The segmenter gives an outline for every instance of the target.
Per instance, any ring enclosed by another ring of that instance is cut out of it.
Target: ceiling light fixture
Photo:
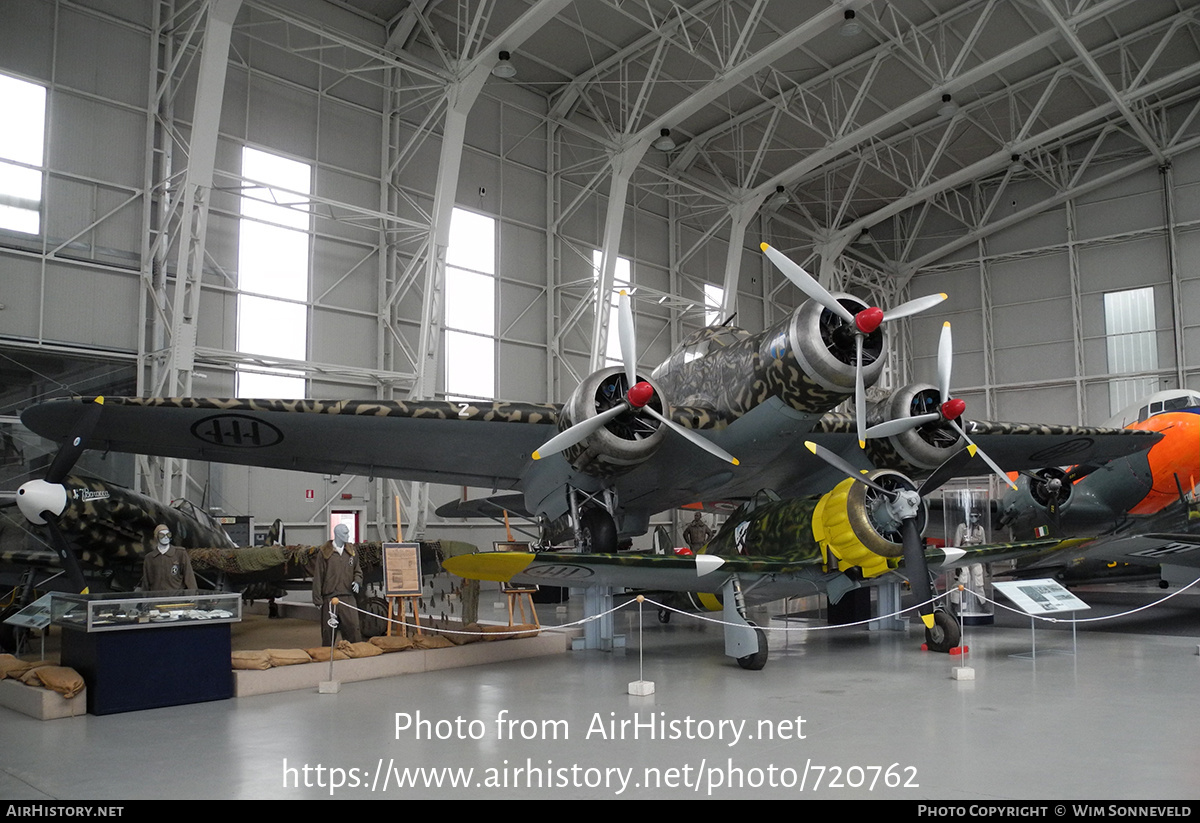
[[[767,205],[772,208],[777,209],[781,208],[789,202],[789,197],[783,185],[777,185],[775,192],[767,201]]]
[[[871,244],[871,235],[868,228],[864,228],[854,240],[852,245],[861,246],[865,246]]]
[[[492,75],[505,79],[510,79],[516,76],[516,70],[510,61],[511,54],[507,51],[500,51],[498,57],[498,61],[492,70]]]
[[[844,20],[839,29],[840,35],[844,37],[852,37],[860,34],[862,30],[862,26],[856,19],[856,11],[847,9],[844,13]]]
[[[959,111],[959,106],[954,101],[950,93],[944,93],[941,98],[942,103],[938,110],[939,116],[947,118],[951,117]]]
[[[1017,173],[1022,172],[1025,168],[1023,161],[1022,163],[1021,155],[1014,153],[1011,157],[1011,162],[1009,168],[1009,173]]]
[[[672,131],[668,128],[662,128],[660,131],[660,136],[653,144],[655,148],[661,151],[666,152],[670,151],[676,148],[676,144],[670,135]]]

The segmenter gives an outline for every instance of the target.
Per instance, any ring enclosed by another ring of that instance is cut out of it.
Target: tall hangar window
[[[704,284],[705,324],[709,326],[716,325],[723,321],[722,310],[724,291],[723,287],[710,284]]]
[[[0,228],[30,234],[38,234],[41,229],[41,198],[43,174],[46,104],[46,89],[42,86],[0,74],[0,110],[5,112],[5,124],[0,130]]]
[[[623,288],[632,294],[631,281],[631,263],[629,259],[618,256],[614,273],[613,289],[610,295],[608,334],[606,342],[606,366],[623,365],[618,328],[619,293]],[[593,250],[593,277],[597,283],[600,279],[603,254],[601,250]]]
[[[307,318],[311,169],[310,165],[244,146],[242,153],[242,176],[244,180],[239,237],[237,320],[237,350],[245,354],[299,361],[307,360]],[[238,368],[235,390],[238,397],[305,398],[305,380],[302,372],[266,366],[259,368]]]
[[[1156,370],[1158,365],[1153,288],[1144,288],[1106,293],[1104,299],[1109,374],[1148,372]],[[1110,378],[1110,413],[1115,414],[1158,390],[1158,377],[1131,377],[1127,378]]]
[[[445,304],[445,335],[446,393],[448,398],[491,399],[495,397],[496,221],[492,218],[455,208],[452,214],[449,245],[447,251]]]

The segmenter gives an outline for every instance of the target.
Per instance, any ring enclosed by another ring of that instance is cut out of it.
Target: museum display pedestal
[[[230,625],[221,624],[169,627],[157,626],[147,630],[97,633],[66,629],[62,636],[62,662],[80,673],[87,685],[87,712],[100,715],[223,699],[233,697]]]

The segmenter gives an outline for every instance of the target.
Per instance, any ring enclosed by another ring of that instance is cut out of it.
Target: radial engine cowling
[[[836,559],[839,570],[844,571],[856,567],[861,569],[865,578],[875,577],[895,567],[903,554],[901,523],[894,515],[887,496],[861,483],[847,478],[821,498],[813,516],[813,532],[823,549]],[[885,469],[872,471],[866,476],[885,489],[906,489],[915,491],[917,487],[909,478],[895,471]],[[917,519],[918,530],[923,533],[928,519],[927,507],[922,503]]]
[[[792,314],[788,330],[790,348],[801,372],[811,381],[828,391],[853,395],[855,384],[855,369],[856,347],[854,330],[842,319],[813,300],[808,300]],[[883,332],[877,329],[864,338],[863,350],[864,358],[863,372],[864,384],[870,387],[882,373],[885,360]],[[837,300],[853,314],[868,307],[861,300],[844,294],[836,294]]]
[[[649,458],[660,446],[665,434],[662,424],[645,412],[633,408],[618,416],[577,444],[563,451],[564,455],[574,469],[596,477],[614,477],[628,472]],[[624,402],[627,389],[625,371],[618,366],[594,372],[580,384],[567,401],[560,415],[559,428],[563,430],[578,422],[592,417]],[[665,416],[669,416],[670,411],[658,386],[640,375],[637,380],[649,382],[654,391],[647,404]]]
[[[872,462],[877,465],[899,466],[905,470],[919,473],[933,470],[966,445],[965,439],[948,423],[943,420],[926,424],[890,437],[868,439],[867,450]],[[930,384],[909,384],[896,391],[888,400],[873,407],[868,418],[869,425],[876,425],[885,421],[912,417],[938,411],[942,401],[939,390]]]

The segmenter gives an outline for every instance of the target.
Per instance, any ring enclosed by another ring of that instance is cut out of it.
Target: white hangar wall
[[[1152,347],[1158,368],[1137,373],[1156,380],[1157,389],[1200,387],[1200,152],[1193,151],[1175,158],[1169,175],[1151,167],[1091,193],[1081,195],[956,253],[954,259],[918,273],[909,284],[913,295],[945,290],[950,296],[940,317],[913,321],[914,373],[918,379],[934,381],[938,335],[943,318],[952,322],[955,349],[954,380],[956,391],[968,401],[968,413],[1002,420],[1102,424],[1113,414],[1109,383],[1130,377],[1109,360],[1105,314],[1105,294],[1146,287],[1153,290],[1154,323]],[[1175,219],[1170,233],[1166,219],[1168,188]],[[1177,251],[1173,278],[1170,251],[1172,241]],[[1176,328],[1176,309],[1182,325]]]

